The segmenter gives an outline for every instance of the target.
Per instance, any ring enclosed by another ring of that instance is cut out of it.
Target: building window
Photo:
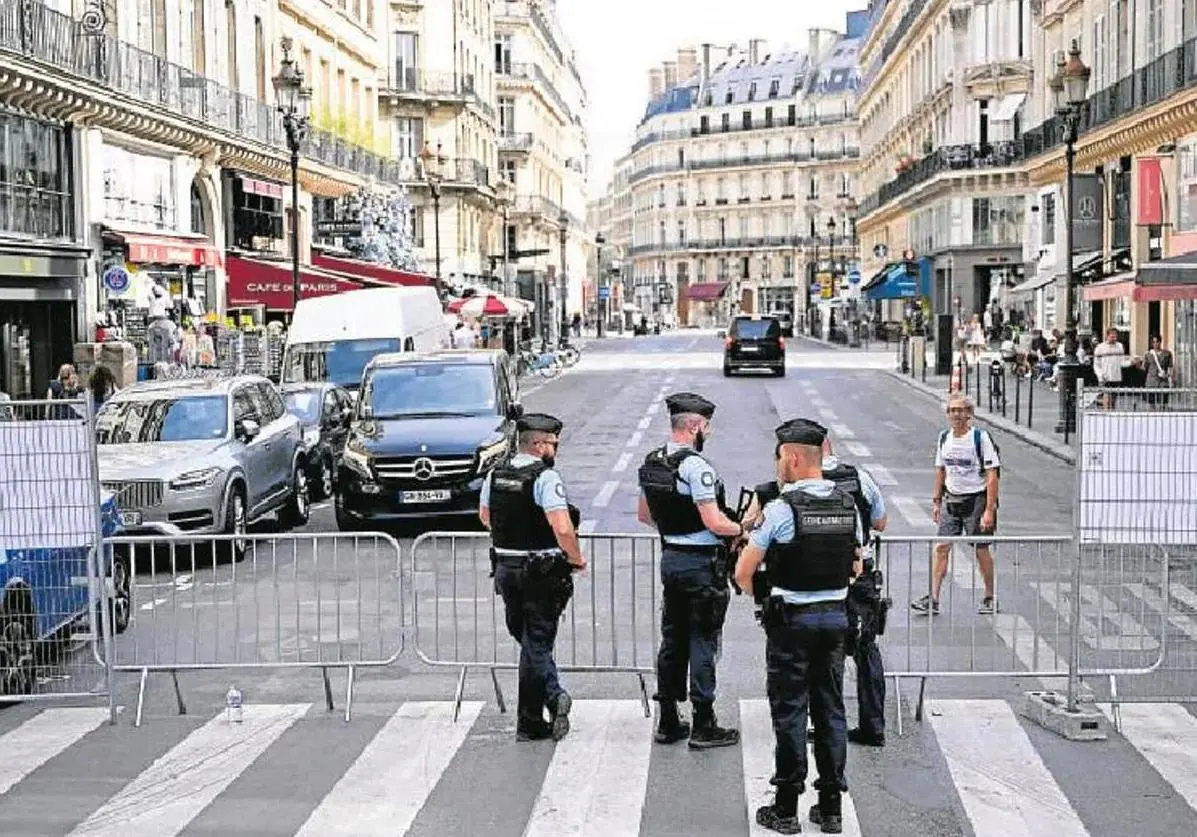
[[[731,104],[734,98],[734,94],[733,90],[729,88],[725,93],[725,104]]]
[[[1056,206],[1055,194],[1051,193],[1043,194],[1041,201],[1042,219],[1042,234],[1041,245],[1046,246],[1054,244],[1055,238]]]
[[[785,255],[783,258],[783,278],[793,278],[794,274],[794,259],[792,255]]]
[[[498,109],[501,135],[509,136],[513,135],[515,131],[515,102],[513,97],[498,97]]]
[[[773,107],[766,107],[764,111],[764,128],[773,128]]]
[[[752,81],[750,84],[748,96],[748,101],[755,101],[757,94],[757,89],[758,85],[756,81]]]
[[[71,188],[68,138],[65,131],[58,126],[0,113],[0,231],[53,239],[70,238],[72,230],[73,206]]]
[[[1177,221],[1176,232],[1197,232],[1197,145],[1189,144],[1176,148],[1177,174]]]
[[[787,109],[787,125],[792,127],[796,125],[797,120],[796,109],[796,105],[789,105]]]
[[[516,165],[515,161],[509,160],[505,160],[501,162],[500,170],[504,179],[514,187],[516,180]]]
[[[782,198],[791,198],[794,196],[793,185],[793,176],[791,171],[785,171],[782,175]]]
[[[397,32],[394,35],[394,75],[391,84],[394,89],[405,91],[414,91],[418,89],[419,82],[418,57],[418,37],[415,33]]]
[[[1164,53],[1164,21],[1165,17],[1164,0],[1147,0],[1147,26],[1146,33],[1147,61],[1153,61]]]
[[[749,130],[752,128],[752,110],[746,110],[742,112],[742,129]]]
[[[778,78],[773,78],[770,82],[768,97],[771,99],[777,98],[779,94],[781,80]]]
[[[510,75],[511,71],[512,41],[511,36],[507,35],[496,37],[494,44],[495,60],[495,73],[502,75]]]
[[[402,160],[406,159],[415,161],[424,145],[423,118],[399,117],[396,121],[396,147],[395,151],[397,158]]]
[[[739,260],[740,264],[739,278],[747,281],[750,277],[750,257],[743,257]]]
[[[721,130],[726,133],[726,132],[730,131],[730,114],[724,113],[721,117]]]
[[[762,258],[761,263],[761,278],[768,281],[771,277],[771,260],[768,256]]]
[[[683,246],[686,244],[686,224],[684,220],[677,220],[677,242]]]
[[[725,282],[729,276],[729,264],[727,258],[720,258],[718,262],[718,279]]]
[[[706,263],[705,259],[698,259],[696,267],[696,277],[698,282],[703,282],[706,278]]]
[[[701,134],[705,134],[709,133],[710,125],[709,116],[705,115],[700,117],[700,122],[699,131]]]

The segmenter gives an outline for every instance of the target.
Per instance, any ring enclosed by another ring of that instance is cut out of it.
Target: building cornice
[[[933,200],[954,193],[977,193],[988,195],[1010,190],[1016,193],[1031,187],[1030,174],[1021,166],[998,169],[971,169],[955,171],[949,170],[941,173],[874,211],[857,219],[856,226],[858,235],[867,235],[895,221],[904,218]]]

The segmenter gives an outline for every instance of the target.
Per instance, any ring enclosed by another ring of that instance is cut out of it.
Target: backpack
[[[972,434],[979,470],[979,474],[984,476],[986,469],[983,463],[982,446],[982,434],[987,435],[996,455],[1000,460],[1000,447],[991,435],[977,427],[972,427]],[[940,435],[937,449],[942,450],[950,432],[949,430],[943,430]],[[1000,478],[1001,472],[1001,466],[994,468]]]

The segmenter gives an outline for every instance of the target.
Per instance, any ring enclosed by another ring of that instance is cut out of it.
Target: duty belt
[[[532,560],[549,558],[556,559],[563,557],[564,553],[559,549],[519,550],[494,548],[492,552],[498,562],[510,567],[518,567]]]
[[[721,549],[721,544],[677,544],[663,541],[663,548],[683,553],[702,554],[711,554]]]

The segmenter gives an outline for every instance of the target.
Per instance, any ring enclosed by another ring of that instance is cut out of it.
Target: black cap
[[[550,434],[559,434],[563,426],[562,422],[554,416],[541,413],[528,413],[521,416],[517,421],[517,428],[519,432],[540,432]]]
[[[784,444],[793,444],[816,447],[821,447],[828,434],[827,429],[816,422],[806,419],[799,418],[790,420],[778,426],[774,431],[779,443]]]
[[[681,392],[667,396],[665,402],[670,415],[685,414],[695,414],[707,419],[711,419],[716,408],[714,404],[702,396],[695,393]]]

